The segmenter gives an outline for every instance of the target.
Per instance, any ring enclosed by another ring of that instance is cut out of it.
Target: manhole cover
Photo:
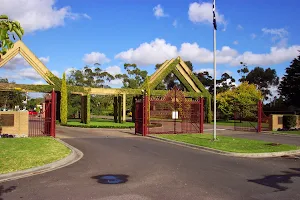
[[[97,179],[98,181],[98,183],[105,184],[119,184],[124,183],[128,181],[128,175],[114,175],[108,174],[110,175],[101,175],[92,177],[93,179]]]

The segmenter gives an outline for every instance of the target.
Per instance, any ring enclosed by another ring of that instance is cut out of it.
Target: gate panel
[[[249,105],[235,105],[234,118],[234,130],[239,131],[259,132],[259,113],[258,111],[259,109],[257,104],[253,104]]]
[[[29,132],[28,136],[30,137],[49,136],[55,137],[55,128],[56,110],[55,106],[56,98],[55,92],[52,92],[52,94],[48,94],[45,98],[45,102],[43,105],[43,109],[41,113],[37,115],[30,115],[29,118]]]
[[[193,100],[185,98],[184,93],[180,91],[175,87],[173,90],[169,91],[165,97],[161,98],[153,98],[149,100],[150,106],[150,117],[148,127],[148,134],[169,134],[192,133],[202,133],[203,131],[204,114],[203,111],[203,99]]]
[[[138,134],[143,134],[143,101],[141,100],[137,100],[135,103],[135,134],[140,133]]]

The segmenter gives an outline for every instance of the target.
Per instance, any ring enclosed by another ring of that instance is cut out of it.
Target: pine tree
[[[61,88],[61,107],[60,105],[61,123],[63,124],[67,124],[68,109],[67,106],[68,102],[67,104],[67,96],[68,96],[67,92],[66,77],[65,73],[63,73],[62,83]]]
[[[280,82],[279,90],[280,94],[285,98],[286,103],[293,106],[300,107],[300,100],[299,102],[300,96],[300,86],[299,88],[300,82],[300,56],[297,57],[299,58],[296,58],[292,61],[290,66],[286,68],[286,73],[282,79],[281,84]]]

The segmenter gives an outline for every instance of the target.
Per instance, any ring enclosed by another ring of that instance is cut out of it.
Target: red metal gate
[[[147,95],[141,100],[136,102],[136,117],[135,121],[136,133],[140,133],[144,135],[151,134],[167,134],[190,133],[203,133],[204,114],[203,109],[203,98],[199,98],[198,100],[189,99],[185,98],[184,93],[176,88],[172,89],[174,90],[169,91],[165,97],[161,98],[156,98],[152,97],[149,101]]]
[[[46,95],[45,100],[43,111],[37,115],[30,115],[29,118],[29,132],[28,136],[31,137],[46,136],[50,136],[55,137],[55,132],[56,112],[56,94],[54,91],[50,94]]]
[[[270,128],[269,124],[270,122],[270,117],[265,115],[263,111],[263,106],[262,101],[260,101],[256,104],[248,105],[237,105],[235,106],[234,123],[234,130],[241,131],[260,132],[264,131],[268,131]]]

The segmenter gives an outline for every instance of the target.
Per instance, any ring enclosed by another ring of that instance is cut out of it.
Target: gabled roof
[[[0,66],[0,68],[13,58],[19,53],[37,72],[37,73],[41,75],[41,76],[47,83],[51,85],[55,85],[55,81],[53,80],[59,80],[59,78],[57,77],[49,70],[47,68],[33,53],[23,42],[19,40],[15,43],[13,48],[9,49],[5,55],[1,55]]]
[[[203,85],[181,58],[182,57],[177,57],[175,60],[173,57],[173,59],[165,61],[159,69],[153,74],[151,76],[149,79],[149,86],[151,90],[155,89],[158,84],[162,82],[165,77],[170,74],[173,73],[185,87],[189,92],[203,93],[204,96],[209,95],[209,93],[205,88]],[[144,88],[145,86],[146,85],[141,86]]]

